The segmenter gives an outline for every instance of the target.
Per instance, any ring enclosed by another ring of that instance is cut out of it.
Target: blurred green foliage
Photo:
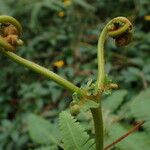
[[[114,44],[114,40],[109,40],[106,46],[105,54],[106,58],[106,70],[110,77],[119,84],[120,88],[125,90],[126,96],[125,101],[116,97],[117,101],[116,105],[110,105],[114,109],[122,107],[125,107],[120,113],[126,110],[128,106],[127,103],[136,95],[140,92],[148,88],[150,80],[150,60],[149,56],[150,52],[150,19],[147,19],[150,14],[149,0],[118,0],[114,1],[108,0],[39,0],[0,0],[0,15],[5,14],[13,16],[20,21],[23,27],[23,34],[24,46],[18,48],[17,53],[23,57],[38,63],[52,70],[68,79],[80,87],[82,81],[83,84],[87,82],[89,78],[95,79],[97,71],[96,48],[97,41],[100,31],[108,20],[117,16],[126,16],[134,23],[134,35],[132,44],[126,47],[117,48]],[[69,93],[51,81],[40,76],[29,70],[22,67],[3,56],[0,56],[0,66],[1,70],[0,75],[0,150],[24,150],[38,148],[39,145],[32,141],[28,134],[27,129],[26,116],[30,113],[36,113],[45,117],[54,125],[57,124],[57,118],[60,111],[68,107],[71,97],[70,93]],[[136,114],[134,110],[132,116],[122,120],[125,125],[134,123],[135,118],[140,118]],[[90,119],[85,116],[81,120],[85,128],[89,130],[90,126],[86,123]],[[60,67],[52,65],[59,60],[63,60],[65,62],[64,66]],[[116,124],[113,129],[124,130],[120,124]],[[143,111],[146,105],[141,105],[136,107],[138,108],[142,107],[140,111]],[[117,113],[113,109],[112,113]],[[55,145],[53,149],[58,149]],[[123,145],[119,149],[123,150]]]

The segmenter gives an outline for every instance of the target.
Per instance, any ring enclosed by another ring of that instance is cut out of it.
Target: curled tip
[[[115,39],[115,41],[116,45],[120,47],[120,46],[124,46],[129,44],[132,40],[132,23],[125,17],[117,17],[115,18],[108,23],[108,29],[107,27],[108,33],[108,35],[111,37]]]
[[[116,38],[115,37],[115,42],[116,46],[120,47],[125,46],[131,43],[133,39],[133,37],[131,32],[128,32],[124,34]]]
[[[19,46],[23,44],[23,42],[20,38],[22,30],[22,27],[20,23],[14,18],[10,16],[5,15],[1,15],[0,18],[1,27],[0,28],[0,46],[6,50],[9,51],[15,52],[17,46]]]
[[[0,23],[4,24],[8,24],[8,23],[14,26],[17,30],[19,35],[21,35],[22,31],[22,27],[18,20],[17,20],[13,17],[6,15],[0,15]]]
[[[114,37],[119,37],[117,36],[121,35],[126,32],[131,32],[132,28],[132,25],[130,21],[125,17],[117,17],[115,18],[109,22],[108,27],[108,32],[109,36]]]

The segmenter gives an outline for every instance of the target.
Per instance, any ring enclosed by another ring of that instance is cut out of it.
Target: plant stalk
[[[97,88],[98,90],[101,94],[102,95],[104,89],[105,73],[105,64],[104,51],[104,47],[107,36],[108,35],[111,37],[116,37],[128,32],[132,29],[132,25],[128,19],[124,17],[118,17],[113,19],[109,22],[108,22],[102,31],[99,37],[98,41],[97,54],[98,64],[98,68],[97,83]],[[103,150],[103,142],[104,138],[103,131],[103,122],[101,106],[101,101],[100,104],[99,108],[93,109],[91,109],[93,117],[95,130],[95,135],[96,149],[99,150]],[[114,23],[118,23],[123,24],[121,27],[116,29],[114,26]],[[111,32],[110,28],[114,29]],[[97,98],[97,103],[99,103],[99,101]]]
[[[104,50],[104,46],[107,35],[107,25],[103,30],[98,40],[97,56],[98,60],[98,71],[97,82],[97,86],[98,90],[103,90],[105,77],[105,67]],[[100,104],[98,108],[91,109],[91,110],[93,117],[95,132],[95,136],[96,150],[103,150],[104,142],[103,124],[102,111],[101,102],[99,102],[99,98],[97,98],[96,102]]]
[[[95,108],[91,109],[92,114],[94,123],[95,135],[96,150],[103,150],[103,148],[104,144],[103,144],[104,142],[103,135],[104,137],[103,133],[104,135],[103,130],[103,120],[102,116],[101,103],[100,106],[97,108]]]
[[[82,94],[83,94],[83,90],[78,87],[69,81],[63,78],[51,71],[35,63],[25,59],[9,51],[3,50],[5,49],[0,49],[0,52],[4,54],[4,55],[8,57],[12,60],[32,70],[33,71],[38,73],[48,78],[49,78],[54,81],[58,84],[62,86],[67,89],[73,93],[76,92]]]
[[[97,55],[98,63],[98,70],[97,81],[97,85],[98,89],[99,89],[103,88],[105,76],[105,66],[104,51],[104,46],[107,35],[107,26],[106,26],[101,33],[99,38],[98,41]]]

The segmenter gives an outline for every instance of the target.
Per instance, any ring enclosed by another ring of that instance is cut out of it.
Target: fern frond
[[[90,139],[89,135],[85,132],[84,128],[78,123],[80,122],[76,122],[78,121],[72,117],[68,112],[63,111],[63,112],[60,113],[60,126],[62,134],[63,141],[64,145],[64,149],[67,150],[95,150],[95,146],[94,141],[93,139]]]

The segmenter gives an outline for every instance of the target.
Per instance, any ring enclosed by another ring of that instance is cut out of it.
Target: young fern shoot
[[[131,40],[132,25],[128,19],[124,17],[117,17],[108,22],[102,31],[99,37],[98,42],[97,54],[98,62],[98,72],[97,79],[96,83],[88,83],[86,88],[80,88],[75,85],[69,81],[63,78],[51,71],[35,63],[25,59],[21,57],[14,53],[16,50],[17,46],[23,44],[22,40],[20,38],[22,30],[22,28],[20,24],[17,20],[12,17],[4,15],[3,15],[1,16],[0,17],[0,23],[2,24],[1,28],[0,43],[0,52],[12,60],[18,63],[19,64],[24,66],[48,78],[49,78],[58,84],[69,90],[73,95],[73,100],[70,106],[71,108],[71,113],[73,113],[77,114],[80,110],[81,108],[86,106],[89,110],[91,110],[94,122],[95,136],[95,144],[96,150],[103,150],[104,148],[104,142],[103,123],[101,103],[102,96],[104,91],[117,88],[117,84],[111,82],[107,83],[105,82],[106,78],[105,70],[104,47],[107,37],[111,37],[114,39],[117,46],[123,46],[129,44]],[[65,116],[61,116],[62,119]]]
[[[105,84],[105,68],[104,49],[104,45],[106,40],[108,36],[114,38],[117,46],[123,46],[129,44],[130,41],[127,39],[131,39],[132,25],[128,19],[124,17],[116,17],[106,24],[99,37],[98,42],[97,54],[98,60],[98,72],[97,79],[96,83],[97,93],[99,96],[96,100],[97,103],[100,103],[99,107],[97,108],[91,109],[91,111],[93,116],[95,131],[96,150],[103,150],[104,141],[103,138],[104,137],[103,132],[103,123],[101,107],[101,99],[102,95],[105,90],[110,89],[116,88],[118,87],[117,85],[113,83]]]
[[[83,93],[82,90],[67,80],[63,78],[51,71],[33,62],[27,60],[15,54],[17,46],[23,44],[22,40],[18,38],[20,38],[22,30],[22,27],[20,23],[14,18],[9,16],[3,15],[1,16],[0,17],[0,23],[2,23],[2,25],[1,29],[2,35],[0,35],[0,47],[1,45],[0,52],[3,53],[3,54],[19,64],[24,66],[48,78],[49,78],[57,83],[67,89],[73,93],[76,92],[81,94]]]
[[[104,49],[104,45],[106,40],[108,36],[114,38],[117,46],[124,46],[130,43],[132,41],[128,39],[131,39],[132,25],[130,21],[127,18],[123,17],[117,17],[113,19],[112,19],[104,28],[99,37],[98,44],[97,52],[98,62],[98,70],[97,83],[97,87],[102,90],[104,88],[105,74],[105,68]]]

